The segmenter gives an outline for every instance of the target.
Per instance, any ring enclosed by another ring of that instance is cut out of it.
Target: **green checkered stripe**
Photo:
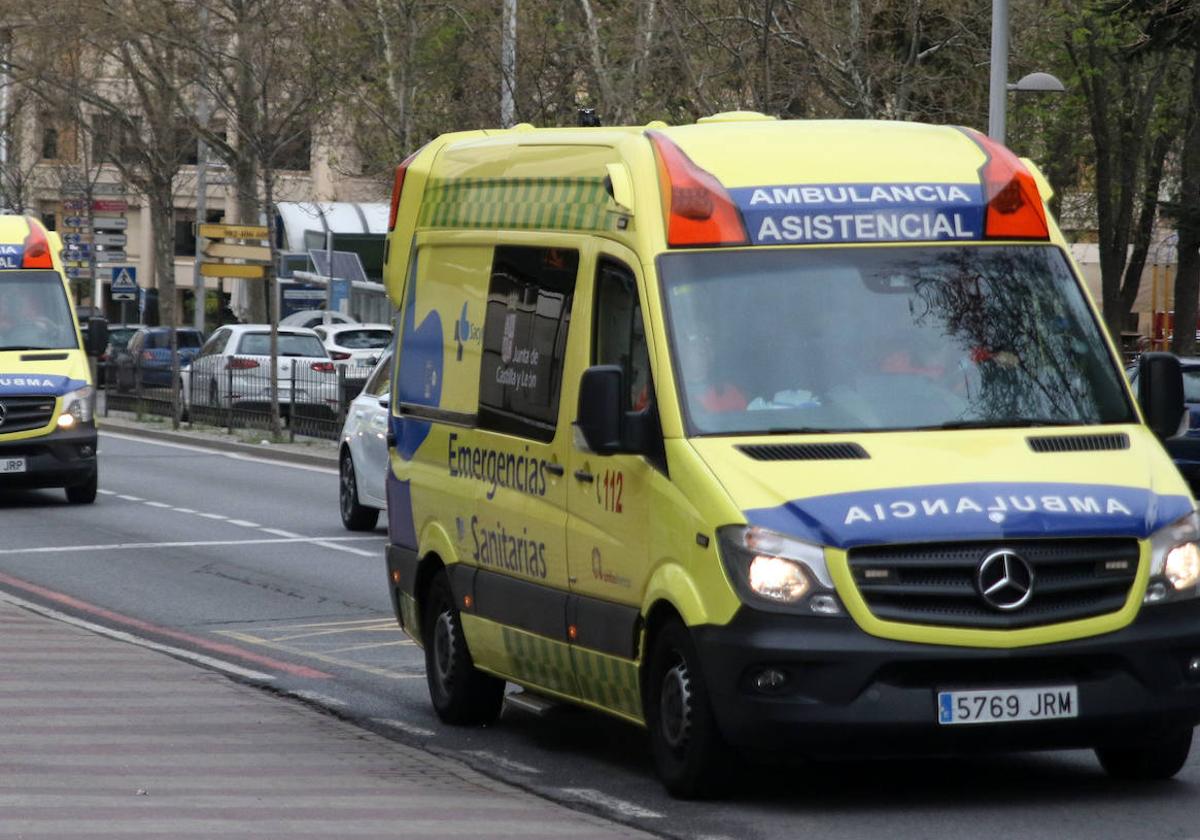
[[[417,603],[413,597],[407,593],[401,592],[398,599],[401,616],[401,623],[407,634],[419,644],[421,644],[417,607]]]
[[[638,719],[642,719],[637,663],[609,656],[506,627],[501,630],[505,651],[509,656],[513,676],[569,696],[576,696]],[[579,689],[574,684],[577,677]]]
[[[432,179],[426,187],[419,223],[424,228],[487,228],[592,231],[615,229],[615,218],[608,212],[609,198],[602,178],[542,178],[446,179]]]
[[[573,646],[571,651],[582,696],[607,708],[617,710],[640,720],[642,716],[638,670],[636,663]]]

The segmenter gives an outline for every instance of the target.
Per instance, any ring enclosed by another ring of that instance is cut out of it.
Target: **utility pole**
[[[515,113],[514,96],[516,84],[516,50],[517,0],[504,0],[501,36],[501,125],[505,128],[511,127],[515,122]]]
[[[200,271],[206,241],[200,234],[200,226],[207,221],[207,187],[208,149],[202,133],[197,139],[195,251],[193,283],[194,327],[200,334],[204,333],[206,303],[205,280]],[[202,84],[198,87],[197,120],[202,129],[207,129],[211,115],[211,105],[207,91]],[[200,17],[203,40],[208,41],[209,25],[207,6],[201,2]],[[200,74],[202,80],[207,81],[207,62],[202,51]]]
[[[992,15],[989,100],[989,119],[988,136],[1001,144],[1005,143],[1006,127],[1006,107],[1009,43],[1008,0],[992,0]]]

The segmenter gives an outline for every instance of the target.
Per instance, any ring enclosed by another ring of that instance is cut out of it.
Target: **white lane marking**
[[[152,501],[145,501],[144,504],[151,507],[163,509],[172,507],[171,505],[162,502]]]
[[[115,496],[117,492],[103,489],[98,490],[99,494],[109,496]]]
[[[288,692],[288,693],[296,697],[325,706],[340,707],[346,707],[347,703],[339,699],[327,695],[312,691],[306,690],[297,690]]]
[[[195,514],[198,512],[193,509],[188,508],[184,507],[170,507],[175,512],[190,514]]]
[[[394,719],[378,718],[372,718],[373,721],[379,724],[397,729],[408,734],[426,738],[435,736],[436,732],[406,722]]]
[[[329,541],[313,539],[312,544],[332,550],[339,551],[365,557],[380,557],[380,550],[370,551],[337,544]]]
[[[272,675],[247,669],[209,656],[161,644],[136,636],[124,631],[115,630],[77,618],[0,591],[0,600],[23,608],[47,617],[73,625],[107,637],[133,644],[197,663],[248,679],[259,681],[272,681],[276,678]]]
[[[226,520],[229,518],[226,516],[221,514],[200,512],[198,515],[205,518],[216,520]]]
[[[118,494],[117,498],[133,502],[141,502],[146,500],[135,496],[122,494]]]
[[[378,539],[377,537],[330,537],[319,538],[298,537],[290,538],[164,542],[78,545],[0,549],[0,555],[34,554],[143,549],[259,545],[295,543],[307,543],[317,545],[324,545],[333,541],[360,541]],[[368,556],[376,556],[378,552],[370,552]]]
[[[606,809],[626,817],[651,818],[663,818],[663,814],[649,810],[630,802],[609,796],[594,789],[578,788],[559,789],[565,799],[576,801]]]
[[[222,457],[252,463],[258,463],[293,469],[297,469],[334,475],[339,475],[338,467],[325,467],[287,462],[238,453],[225,452],[209,448],[150,439],[134,435],[123,434],[119,432],[105,429],[101,425],[100,432],[103,436],[149,445],[160,446],[195,452],[217,457]]]
[[[300,536],[297,534],[286,530],[271,528],[267,528],[261,528],[262,532],[286,538],[294,538]]]
[[[259,528],[262,526],[258,523],[239,519],[231,519],[226,520],[231,524],[243,527],[254,528]]]
[[[461,753],[479,759],[504,770],[528,774],[541,774],[541,769],[497,755],[489,751],[483,750],[466,750]]]

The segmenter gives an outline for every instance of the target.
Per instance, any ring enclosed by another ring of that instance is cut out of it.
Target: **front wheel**
[[[422,635],[425,648],[426,674],[432,704],[440,719],[447,723],[459,725],[482,725],[494,722],[502,711],[505,682],[475,669],[462,629],[459,611],[454,604],[448,578],[444,570],[440,570],[430,585],[422,610]]]
[[[706,685],[698,663],[698,657],[686,627],[673,618],[657,633],[652,645],[645,688],[644,709],[657,771],[668,792],[679,798],[708,798],[718,793],[730,755],[715,723]]]
[[[72,504],[91,504],[95,501],[98,491],[98,472],[93,472],[91,478],[82,484],[65,487],[65,492],[68,502]]]
[[[352,531],[368,531],[374,529],[377,523],[379,513],[378,509],[363,506],[359,501],[355,469],[350,451],[345,451],[340,461],[340,480],[339,505],[342,520],[345,528]]]
[[[1139,781],[1165,780],[1175,776],[1184,765],[1189,755],[1193,734],[1191,728],[1173,731],[1164,736],[1118,745],[1097,747],[1095,752],[1102,766],[1109,776],[1117,779]]]

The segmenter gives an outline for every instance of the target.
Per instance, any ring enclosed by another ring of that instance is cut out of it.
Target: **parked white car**
[[[364,323],[360,324],[339,324],[314,326],[313,330],[320,336],[331,358],[335,363],[349,367],[374,367],[381,357],[391,345],[393,332],[391,325],[380,323]]]
[[[208,339],[183,374],[184,405],[251,410],[264,409],[270,405],[270,326],[265,324],[240,324],[222,326]],[[338,404],[336,368],[316,333],[310,329],[281,326],[278,331],[278,361],[277,374],[278,402],[284,410],[294,403],[310,411],[317,407],[336,413]]]
[[[354,318],[334,310],[302,310],[287,315],[279,321],[280,326],[293,326],[311,328],[318,325],[327,324],[353,324],[359,322]]]
[[[349,406],[341,436],[339,464],[340,479],[339,506],[343,524],[348,530],[361,531],[375,528],[380,510],[386,509],[386,479],[389,466],[389,454],[386,440],[390,415],[389,401],[393,358],[389,351],[377,364],[360,394]]]

